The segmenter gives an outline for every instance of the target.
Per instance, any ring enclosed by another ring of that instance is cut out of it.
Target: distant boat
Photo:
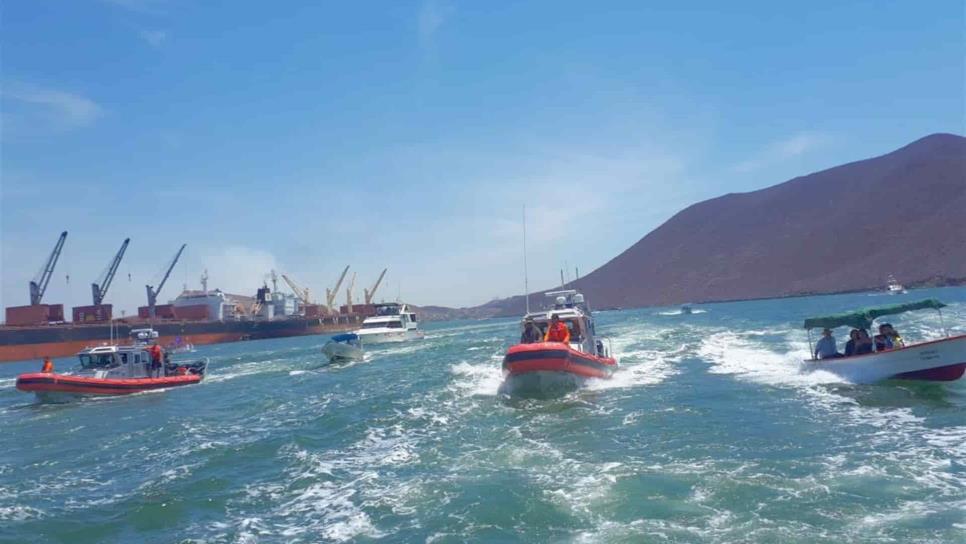
[[[404,342],[423,338],[424,334],[418,327],[416,315],[406,304],[394,303],[387,303],[375,305],[376,315],[365,319],[360,329],[354,331],[366,345],[384,343]]]
[[[688,315],[693,314],[693,309],[691,305],[689,304],[686,304],[682,305],[680,310],[680,314],[684,315]]]
[[[948,336],[942,339],[906,345],[901,347],[852,356],[823,359],[815,358],[810,336],[810,347],[813,358],[803,362],[804,368],[811,371],[819,370],[833,373],[854,382],[867,383],[890,379],[900,379],[934,381],[952,381],[961,378],[966,372],[966,335]],[[805,329],[847,327],[859,329],[871,329],[875,320],[880,317],[925,309],[934,309],[941,313],[944,304],[934,298],[921,301],[867,309],[841,314],[805,319]]]
[[[896,280],[894,276],[890,275],[888,278],[887,287],[887,291],[891,294],[906,294],[907,292],[906,288]]]

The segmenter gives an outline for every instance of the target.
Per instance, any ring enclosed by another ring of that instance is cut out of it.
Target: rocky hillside
[[[749,193],[726,195],[687,207],[612,260],[575,283],[598,308],[661,305],[827,293],[881,288],[890,274],[906,285],[966,283],[966,137],[937,133],[885,155],[832,168]],[[459,311],[469,316],[520,314],[522,296]]]

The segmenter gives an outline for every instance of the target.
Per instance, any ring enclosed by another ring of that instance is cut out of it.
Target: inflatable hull
[[[504,381],[500,389],[501,393],[513,396],[553,396],[571,391],[583,386],[590,379],[603,379],[610,378],[618,366],[615,359],[595,356],[575,350],[569,346],[561,343],[543,342],[531,344],[520,344],[510,348],[504,358],[503,365]]]
[[[30,373],[18,376],[15,387],[21,391],[34,393],[43,400],[54,400],[61,401],[84,396],[116,396],[200,383],[202,375],[192,374],[154,378],[106,379],[49,373]]]
[[[931,381],[951,381],[959,379],[966,373],[966,335],[911,345],[903,348],[849,357],[803,361],[805,369],[827,371],[843,377],[855,383],[869,383],[889,379],[901,379]]]

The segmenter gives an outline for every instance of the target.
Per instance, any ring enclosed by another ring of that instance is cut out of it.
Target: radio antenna
[[[524,284],[525,290],[526,312],[528,315],[530,312],[528,278],[527,249],[526,238],[526,207],[524,203],[523,208],[523,246],[524,268]]]

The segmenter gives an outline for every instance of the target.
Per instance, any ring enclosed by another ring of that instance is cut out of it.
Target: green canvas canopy
[[[850,312],[806,319],[803,326],[807,329],[818,328],[833,328],[843,326],[848,326],[854,328],[870,328],[873,320],[882,316],[899,314],[907,312],[925,309],[939,309],[947,306],[936,299],[927,299],[922,301],[871,308]]]

